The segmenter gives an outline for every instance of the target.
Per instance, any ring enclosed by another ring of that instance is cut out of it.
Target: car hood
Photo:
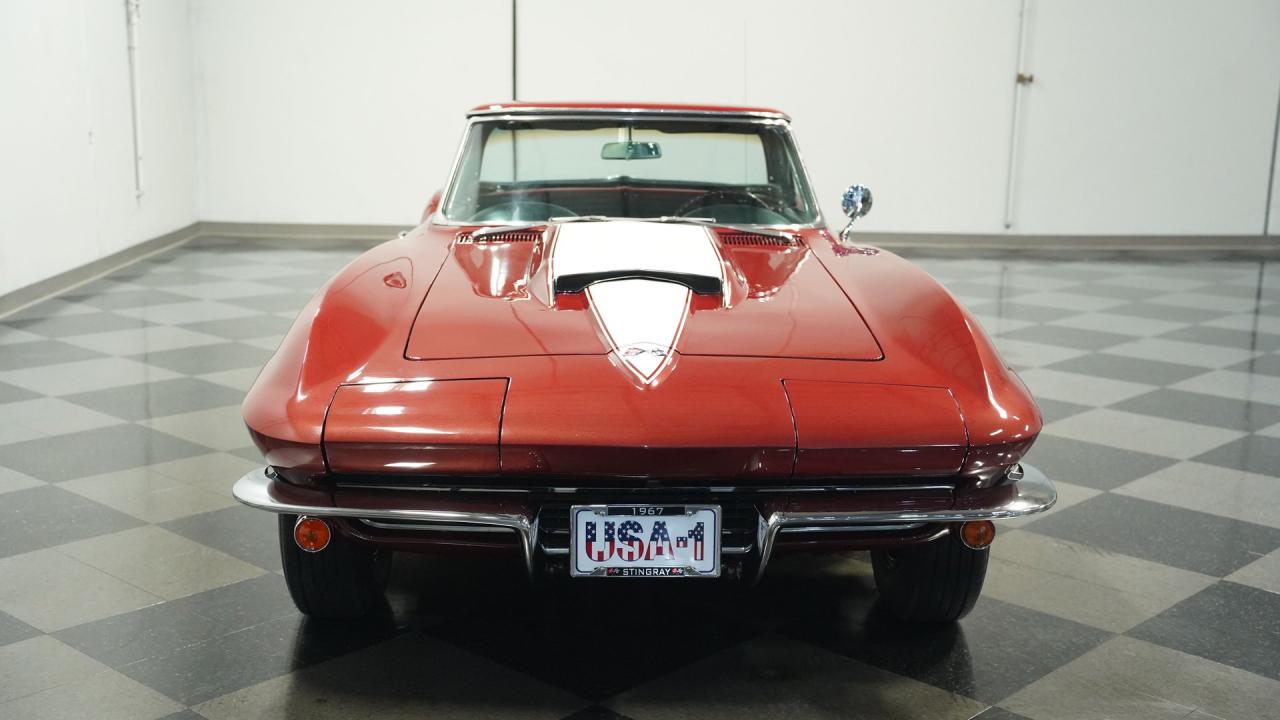
[[[700,225],[635,221],[571,222],[543,227],[459,232],[420,308],[406,346],[406,359],[419,360],[564,355],[612,355],[617,365],[643,383],[656,382],[673,369],[679,356],[738,356],[872,361],[883,358],[880,346],[856,308],[799,235],[718,230]]]

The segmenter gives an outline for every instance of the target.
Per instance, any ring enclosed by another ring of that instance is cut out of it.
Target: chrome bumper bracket
[[[855,529],[871,531],[893,525],[935,523],[957,523],[978,520],[994,520],[1020,517],[1048,510],[1057,501],[1057,492],[1052,482],[1042,472],[1030,465],[1021,464],[1022,476],[1012,484],[1016,489],[1014,496],[995,506],[978,508],[911,511],[868,511],[820,514],[779,511],[772,513],[767,519],[761,516],[758,531],[758,543],[761,549],[760,559],[754,580],[757,584],[762,578],[775,546],[779,533],[784,530],[793,531],[802,528],[808,531],[820,531],[824,528],[839,528],[851,531]]]
[[[439,524],[442,529],[456,530],[458,526],[473,525],[478,529],[505,528],[518,533],[527,571],[532,575],[535,569],[537,521],[522,514],[480,513],[458,511],[394,508],[348,508],[333,506],[295,504],[272,496],[271,487],[276,481],[268,475],[266,468],[257,468],[244,475],[231,489],[236,500],[248,506],[279,514],[292,514],[325,517],[341,517],[368,520],[390,520],[411,521],[424,525]]]

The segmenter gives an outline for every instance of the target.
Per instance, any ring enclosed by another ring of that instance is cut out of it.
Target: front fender
[[[344,268],[308,302],[248,392],[241,410],[253,440],[269,462],[295,481],[326,470],[320,444],[326,412],[338,387],[364,376],[366,369],[394,358],[402,358],[407,336],[416,312],[446,254],[447,246],[430,240],[422,227],[367,251]]]

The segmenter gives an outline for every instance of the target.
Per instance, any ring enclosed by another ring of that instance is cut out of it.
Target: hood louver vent
[[[544,228],[478,231],[459,233],[455,240],[457,244],[478,244],[516,242],[534,242],[539,240],[543,237]]]
[[[798,245],[799,241],[795,237],[781,234],[735,231],[727,231],[718,233],[724,245],[733,246],[760,247],[792,247]]]

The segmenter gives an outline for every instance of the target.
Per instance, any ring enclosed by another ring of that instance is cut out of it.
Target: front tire
[[[871,552],[877,589],[886,608],[900,619],[916,622],[933,623],[953,622],[963,617],[972,609],[980,594],[984,582],[989,556],[988,549],[976,550],[964,546],[955,532],[937,540],[921,545]]]
[[[298,516],[280,514],[279,519],[279,538],[284,575],[290,594],[297,609],[304,614],[320,620],[354,619],[372,613],[385,604],[384,590],[389,568],[390,554],[358,545],[334,529],[328,546],[318,552],[307,552],[298,547],[293,538],[293,532]]]

